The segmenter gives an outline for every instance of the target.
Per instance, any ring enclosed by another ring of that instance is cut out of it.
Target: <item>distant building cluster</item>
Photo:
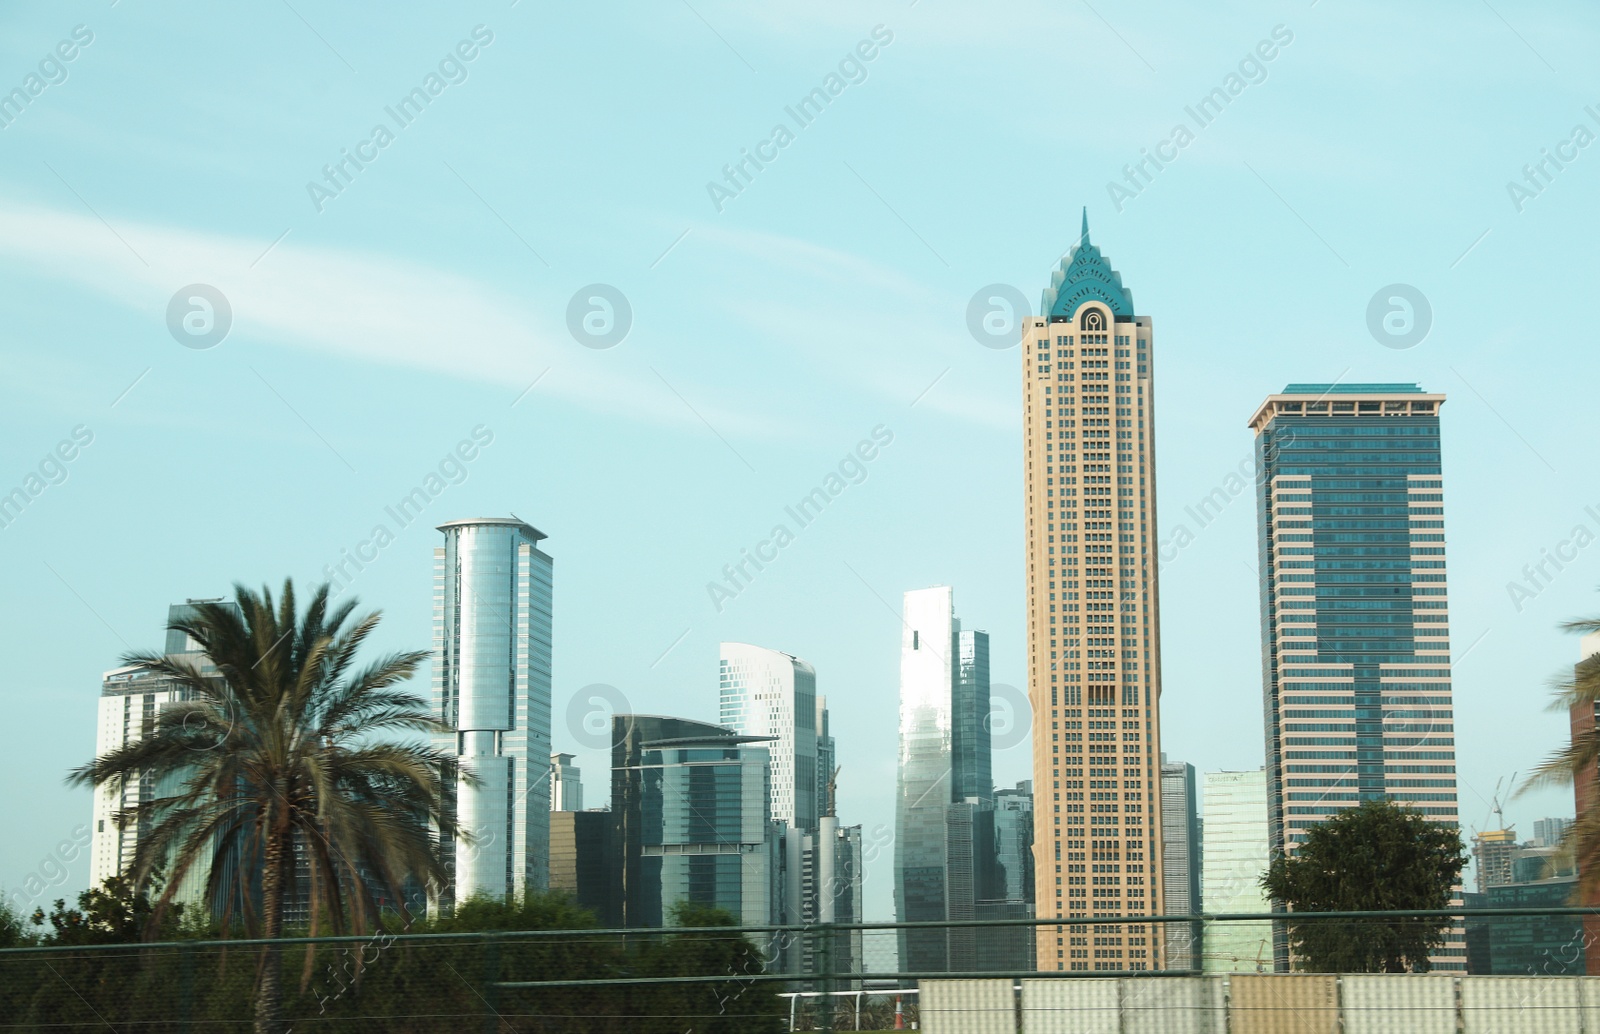
[[[1089,235],[1086,217],[1079,240],[1053,272],[1038,316],[1021,320],[1027,670],[1033,777],[1008,788],[994,786],[989,633],[964,626],[948,584],[904,592],[900,617],[892,880],[896,921],[917,925],[897,930],[899,970],[910,975],[979,970],[1281,972],[1292,964],[1282,931],[1262,923],[1151,922],[1152,917],[1271,911],[1259,881],[1275,852],[1294,853],[1313,827],[1369,800],[1390,799],[1459,830],[1440,418],[1445,397],[1410,383],[1291,383],[1253,412],[1265,765],[1257,770],[1203,772],[1162,752],[1153,325]],[[450,760],[446,806],[469,836],[442,844],[450,878],[428,904],[562,890],[610,927],[668,926],[686,905],[724,909],[745,926],[802,926],[768,944],[777,965],[863,971],[859,931],[818,940],[811,926],[864,920],[862,828],[840,822],[834,789],[841,762],[815,668],[797,656],[754,644],[721,643],[714,721],[648,714],[612,715],[608,795],[586,794],[575,757],[551,743],[553,564],[538,530],[514,517],[448,521],[433,559],[433,714],[453,729],[435,744]],[[1473,836],[1476,886],[1465,905],[1563,905],[1578,888],[1566,818],[1547,818],[1521,843],[1509,827]],[[1430,963],[1437,972],[1518,972],[1571,942],[1600,937],[1600,921],[1479,918],[1451,929]],[[137,739],[182,690],[136,665],[106,673],[99,709],[99,754]],[[140,829],[115,822],[118,812],[164,791],[136,780],[96,793],[92,868],[96,881],[127,868]],[[1600,807],[1600,776],[1577,783],[1577,815]],[[1600,722],[1592,707],[1572,712],[1575,737]],[[191,655],[196,646],[174,633],[166,652]],[[1582,654],[1593,665],[1600,637],[1590,636]],[[1563,972],[1590,965],[1581,949]]]

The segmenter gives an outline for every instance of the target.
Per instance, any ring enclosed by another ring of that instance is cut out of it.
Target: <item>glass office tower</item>
[[[744,643],[721,642],[719,705],[721,724],[743,735],[771,737],[772,791],[772,817],[804,832],[816,832],[819,818],[818,720],[821,715],[817,701],[815,669],[803,659],[778,651]]]
[[[446,780],[446,806],[453,810],[458,827],[472,832],[477,843],[447,842],[442,846],[451,878],[438,899],[445,906],[479,893],[498,899],[547,888],[549,875],[551,677],[553,560],[537,544],[547,536],[516,518],[474,518],[442,524],[446,544],[435,549],[434,592],[433,713],[457,732],[439,738],[438,748],[456,757],[457,773]],[[460,775],[469,770],[478,783],[472,786]]]
[[[989,895],[996,867],[991,785],[978,786],[990,773],[990,741],[988,725],[988,638],[983,632],[963,633],[953,610],[953,590],[947,585],[904,593],[900,673],[899,743],[895,855],[895,915],[903,922],[976,919],[978,900]],[[909,973],[973,969],[977,962],[977,942],[971,930],[901,930],[898,939],[901,970]],[[961,661],[964,646],[971,660]]]
[[[989,637],[987,632],[961,630],[959,634],[959,657],[952,711],[951,744],[955,784],[953,790],[955,801],[977,799],[987,804],[993,801],[992,759],[990,736],[990,682]]]
[[[729,729],[687,719],[641,715],[613,715],[611,814],[621,858],[613,898],[620,903],[622,926],[659,927],[670,919],[673,906],[683,901],[726,909],[743,925],[770,924],[783,896],[778,824],[770,821],[769,772],[771,738],[739,735]]]
[[[1161,770],[1161,819],[1163,831],[1162,873],[1166,910],[1171,915],[1196,914],[1203,910],[1201,879],[1202,832],[1198,809],[1198,794],[1195,768],[1187,763],[1169,763],[1163,758]],[[1193,970],[1199,968],[1204,930],[1200,922],[1189,924],[1165,923],[1162,933],[1165,944],[1164,967],[1171,970]]]
[[[1272,847],[1293,851],[1311,826],[1365,800],[1390,797],[1445,825],[1458,826],[1452,707],[1439,416],[1444,395],[1424,393],[1416,384],[1292,384],[1266,400],[1251,420],[1257,443],[1268,821]],[[1457,935],[1436,957],[1435,969],[1464,970],[1464,951]]]

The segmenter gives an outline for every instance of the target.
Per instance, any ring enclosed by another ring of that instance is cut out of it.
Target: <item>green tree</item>
[[[682,899],[670,907],[667,937],[639,948],[636,965],[643,976],[709,976],[716,979],[703,984],[667,985],[644,989],[651,1006],[651,1017],[699,1017],[695,1030],[707,1034],[740,1034],[782,1030],[783,1003],[776,995],[778,985],[746,979],[765,971],[761,949],[737,928],[737,917],[723,909]],[[727,927],[729,932],[674,932],[674,928],[685,929]]]
[[[416,742],[416,734],[450,731],[430,715],[422,699],[400,688],[427,655],[424,651],[387,654],[358,669],[355,657],[380,620],[376,612],[351,620],[356,601],[332,605],[327,584],[317,589],[302,614],[297,612],[293,583],[286,579],[280,599],[235,585],[238,608],[198,603],[192,615],[169,626],[197,642],[215,674],[183,655],[131,654],[123,660],[176,680],[189,699],[163,709],[149,734],[72,772],[69,782],[120,789],[136,777],[157,788],[157,797],[124,810],[117,821],[137,824],[142,832],[127,878],[137,887],[160,865],[170,865],[170,880],[156,903],[159,915],[196,865],[208,870],[206,900],[226,903],[220,921],[229,926],[234,909],[248,933],[272,939],[282,935],[287,890],[294,884],[297,856],[306,861],[312,933],[325,921],[335,933],[362,933],[380,918],[376,892],[399,903],[405,881],[438,882],[444,878],[428,822],[455,833],[441,802],[446,756]],[[256,1034],[280,1034],[283,1004],[281,948],[267,945],[255,991]]]
[[[138,942],[142,939],[171,940],[180,935],[183,905],[177,904],[159,914],[150,894],[160,894],[164,882],[158,869],[141,889],[122,876],[107,877],[99,887],[79,892],[76,908],[68,908],[64,899],[57,899],[48,915],[42,909],[36,909],[31,918],[33,925],[43,927],[47,921],[51,929],[49,939],[53,944],[76,945]]]
[[[8,901],[0,899],[0,948],[16,947],[29,942],[30,937],[25,927],[23,918]]]
[[[1293,912],[1440,910],[1448,907],[1467,857],[1457,829],[1428,820],[1416,810],[1385,800],[1369,800],[1311,828],[1293,857],[1277,851],[1260,883],[1269,896],[1292,910],[1287,924],[1290,947],[1300,969],[1317,972],[1427,972],[1430,953],[1442,945],[1450,920],[1424,917],[1293,921]]]

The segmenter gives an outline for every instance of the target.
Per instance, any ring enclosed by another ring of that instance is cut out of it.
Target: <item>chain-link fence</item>
[[[1548,1008],[1592,1010],[1592,1031],[1600,1031],[1600,981],[1566,981],[1587,971],[1600,918],[1594,910],[1565,907],[1414,913],[1334,913],[1120,918],[1112,916],[903,924],[869,923],[795,927],[706,927],[653,930],[516,930],[253,940],[175,940],[136,944],[46,944],[0,950],[0,1032],[252,1030],[259,977],[268,965],[280,972],[284,1029],[296,1031],[430,1032],[773,1032],[789,1030],[1205,1030],[1301,1029],[1300,1019],[1361,1026],[1361,1010],[1417,1009],[1462,1018],[1470,1007],[1503,1011],[1520,1001],[1524,1020]],[[1305,960],[1293,954],[1304,930],[1316,929],[1318,950],[1369,950],[1361,970],[1431,970],[1434,982],[1383,984],[1274,976]],[[1372,945],[1392,947],[1423,926],[1444,933],[1396,960],[1372,955]],[[1519,977],[1527,986],[1491,991],[1477,975]],[[1154,945],[1148,967],[1130,952]],[[930,944],[943,952],[941,964],[928,965]],[[923,964],[900,963],[913,952]]]

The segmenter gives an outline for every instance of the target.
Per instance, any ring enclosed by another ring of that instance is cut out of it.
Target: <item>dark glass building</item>
[[[1469,973],[1480,974],[1530,976],[1581,975],[1586,971],[1586,950],[1582,915],[1550,915],[1546,916],[1498,916],[1468,917],[1465,923]],[[1575,903],[1578,881],[1572,877],[1490,887],[1486,892],[1465,894],[1467,908],[1565,908]]]
[[[1445,396],[1423,392],[1416,384],[1292,384],[1263,402],[1251,422],[1256,438],[1269,833],[1272,846],[1293,852],[1310,827],[1366,800],[1390,797],[1445,825],[1458,826],[1452,709],[1439,412]],[[1460,971],[1465,964],[1458,935],[1435,959],[1434,969]]]
[[[550,890],[566,893],[577,905],[592,912],[600,926],[613,927],[623,925],[620,905],[611,894],[617,878],[616,868],[617,852],[614,845],[612,815],[605,811],[553,811],[550,816]]]
[[[683,901],[725,909],[744,925],[768,924],[781,900],[780,832],[769,816],[770,737],[743,736],[723,727],[686,719],[639,715],[613,715],[611,818],[621,856],[612,891],[624,927],[660,927],[670,920],[673,906]]]

